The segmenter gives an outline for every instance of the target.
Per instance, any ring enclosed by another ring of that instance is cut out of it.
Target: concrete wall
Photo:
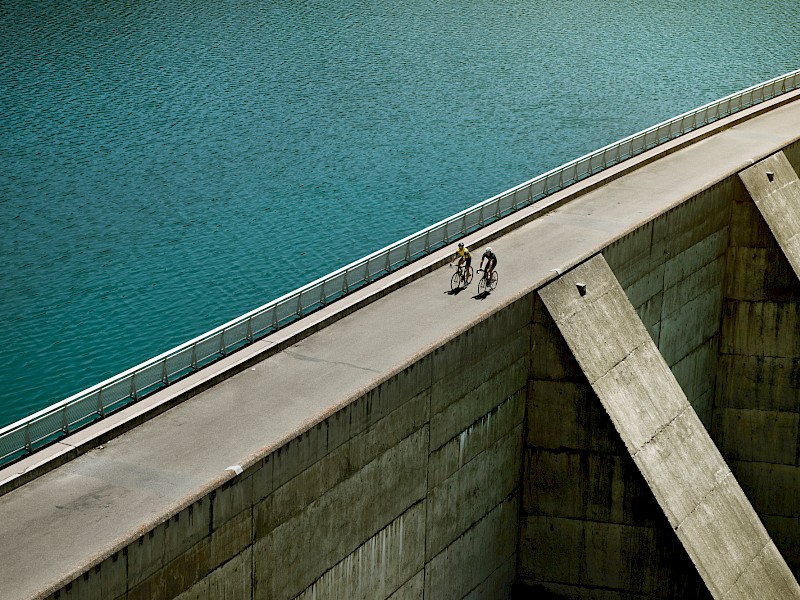
[[[508,595],[516,575],[519,488],[530,341],[530,301],[525,298],[481,322],[258,463],[210,495],[149,532],[52,597],[69,598],[252,598],[256,599],[329,598],[496,598]]]
[[[677,598],[708,597],[707,591],[599,402],[544,307],[538,304],[529,392],[520,555],[520,581],[525,590],[545,591],[557,597],[615,597],[622,593],[651,597]],[[732,187],[730,178],[701,193],[608,246],[603,253],[650,334],[704,424],[711,426],[718,340]],[[623,570],[608,568],[612,565],[626,565]]]
[[[672,370],[691,404],[707,428],[711,428],[715,373],[722,301],[721,283],[724,275],[731,209],[733,178],[727,178],[683,203],[609,246],[603,253],[662,355]]]
[[[520,522],[519,597],[556,598],[706,598],[710,596],[613,426],[611,420],[596,396],[543,305],[538,300],[537,305],[527,419],[523,504]]]
[[[796,500],[800,491],[800,338],[800,282],[767,224],[738,177],[734,183],[734,193],[723,301],[723,325],[720,338],[713,433],[715,441],[795,575],[800,575],[800,504]],[[796,151],[787,154],[796,158]]]
[[[538,297],[534,290],[479,320],[379,385],[172,517],[140,532],[141,536],[49,597],[56,598],[202,598],[295,599],[348,598],[437,599],[529,597],[610,598],[707,598],[708,592]],[[798,288],[732,175],[606,246],[602,252],[705,426],[709,429],[796,576],[800,538],[796,498],[800,489],[798,470]],[[797,165],[797,144],[786,153]],[[768,384],[754,388],[752,379]]]

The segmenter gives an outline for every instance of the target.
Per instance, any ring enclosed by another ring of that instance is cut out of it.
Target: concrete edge
[[[0,470],[0,496],[25,484],[111,440],[298,342],[375,301],[447,264],[454,252],[451,244],[360,289],[259,340],[149,396],[39,450]],[[469,245],[482,245],[505,235],[573,200],[659,159],[783,105],[800,99],[800,88],[765,101],[665,143],[559,191],[464,238]],[[265,448],[249,460],[250,465],[255,464],[282,445],[313,427],[354,398],[348,398],[277,443]],[[503,308],[561,275],[555,274],[531,285],[498,308]],[[562,274],[603,249],[599,247],[585,256],[576,258],[561,269]],[[370,389],[376,387],[409,365],[401,365],[388,376],[376,379]],[[461,330],[427,350],[432,350],[461,334]],[[627,232],[608,241],[603,247],[624,236]],[[133,408],[147,407],[133,415]]]

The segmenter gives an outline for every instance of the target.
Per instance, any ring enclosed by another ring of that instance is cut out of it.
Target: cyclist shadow
[[[480,300],[484,300],[489,296],[491,292],[489,291],[484,291],[472,296],[473,299]]]
[[[456,288],[449,290],[445,291],[446,294],[455,296],[466,290],[466,288],[462,287],[458,287],[460,288]]]

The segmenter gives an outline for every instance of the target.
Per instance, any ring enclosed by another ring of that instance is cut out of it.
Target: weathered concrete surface
[[[608,412],[617,430],[704,580],[715,598],[747,597],[746,592],[756,587],[764,598],[788,598],[800,596],[800,587],[694,411],[602,255],[597,255],[543,288],[539,293],[592,387]]]
[[[469,598],[507,590],[520,539],[537,549],[535,536],[518,535],[516,508],[523,501],[506,473],[523,469],[515,436],[531,437],[519,424],[532,413],[518,402],[528,388],[527,368],[556,376],[568,369],[554,359],[539,365],[537,344],[550,343],[532,320],[536,290],[564,271],[616,243],[622,264],[628,237],[681,205],[702,215],[697,192],[726,186],[738,171],[800,137],[800,105],[794,102],[668,156],[563,205],[492,243],[500,257],[501,286],[487,298],[447,294],[449,273],[432,272],[298,341],[77,460],[0,497],[0,587],[23,599],[58,592],[61,597],[168,598],[214,588],[221,571],[250,579],[249,597],[295,597],[309,590],[363,590],[357,571],[346,567],[370,557],[386,566],[382,593],[401,599],[447,588]],[[662,544],[655,533],[636,546],[640,531],[619,523],[602,525],[570,518],[579,539],[591,540],[590,584],[637,586],[601,559],[613,547],[620,561],[635,561]],[[701,334],[695,347],[683,346],[675,328],[692,329],[680,316],[679,302],[672,312],[653,311],[652,332],[677,344],[673,357],[699,390],[712,341]],[[686,241],[684,252],[713,267],[697,279],[712,285],[717,245]],[[667,274],[667,263],[660,274],[640,277],[644,311],[668,295],[653,283]],[[665,556],[650,585],[677,578]],[[688,300],[712,315],[715,300],[708,290]],[[231,357],[217,368],[258,355],[274,339]],[[446,515],[449,506],[463,511],[452,524],[428,518],[430,509]],[[682,244],[685,236],[676,227],[662,236]],[[486,484],[484,469],[496,470],[497,487]],[[676,261],[674,283],[676,295],[684,278]],[[549,580],[550,589],[575,589],[575,585]],[[549,200],[556,204],[571,196],[567,191]],[[596,435],[575,429],[575,439]],[[420,534],[420,514],[425,509],[424,534]],[[552,452],[541,461],[558,462]],[[388,545],[372,554],[379,541]],[[631,259],[631,273],[641,272]]]
[[[779,152],[742,171],[739,175],[749,193],[774,235],[776,240],[798,276],[800,276],[800,181],[797,174],[783,153]]]
[[[798,323],[800,312],[800,281],[791,261],[793,237],[787,226],[795,222],[799,199],[795,199],[797,185],[798,152],[788,149],[765,159],[742,171],[735,183],[726,271],[723,288],[723,316],[720,340],[712,434],[717,445],[796,577],[800,574],[800,516],[796,499],[800,489],[800,374]],[[765,174],[773,172],[773,182]],[[789,160],[793,155],[796,167]]]

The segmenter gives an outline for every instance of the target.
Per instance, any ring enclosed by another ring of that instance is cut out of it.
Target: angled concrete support
[[[800,277],[800,179],[782,151],[781,151],[740,172],[739,176],[790,263],[795,273]]]
[[[540,290],[540,296],[661,507],[715,599],[781,599],[800,598],[800,587],[668,367],[602,255],[597,255]]]

